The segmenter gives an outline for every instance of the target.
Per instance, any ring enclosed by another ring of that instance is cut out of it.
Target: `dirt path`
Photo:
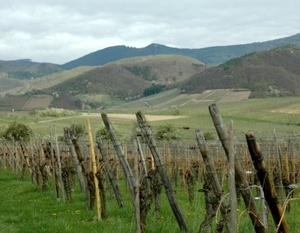
[[[164,115],[145,115],[147,121],[155,121],[170,120],[175,119],[186,118],[186,116],[182,116]],[[118,119],[132,120],[136,120],[136,118],[135,114],[108,114],[108,117]],[[94,117],[101,117],[101,113],[85,113],[81,115],[84,117],[89,117],[87,116]]]

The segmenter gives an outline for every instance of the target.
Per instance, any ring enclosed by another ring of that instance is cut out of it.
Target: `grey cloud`
[[[215,0],[205,0],[201,1],[189,0],[178,2],[168,0],[162,1],[130,0],[126,1],[122,0],[92,0],[88,1],[76,0],[21,0],[11,0],[8,4],[4,4],[0,9],[0,60],[15,59],[26,57],[38,61],[47,61],[57,63],[63,63],[97,50],[110,46],[121,44],[138,47],[142,47],[154,42],[176,47],[195,48],[222,45],[247,43],[278,38],[295,34],[300,32],[299,27],[300,15],[298,11],[300,4],[299,0],[282,1],[256,0],[252,1],[238,0],[227,1]]]

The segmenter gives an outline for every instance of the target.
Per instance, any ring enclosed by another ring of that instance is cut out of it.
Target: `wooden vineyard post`
[[[213,159],[209,152],[208,146],[206,142],[202,131],[198,130],[195,131],[195,132],[198,145],[200,151],[205,165],[206,171],[209,174],[208,177],[211,181],[212,187],[212,189],[219,202],[221,201],[222,197],[222,188],[218,178]],[[220,210],[224,220],[226,221],[226,225],[225,225],[228,232],[231,232],[229,223],[227,220],[228,218],[227,213],[227,209],[224,203],[222,201],[220,204]]]
[[[93,139],[89,118],[87,118],[87,124],[88,132],[90,147],[90,151],[92,166],[93,175],[94,179],[95,192],[97,208],[97,219],[100,220],[101,220],[101,205],[99,189],[99,185],[98,180],[96,176],[97,170],[97,165],[95,155]]]
[[[133,175],[131,169],[127,160],[126,160],[124,151],[117,137],[110,121],[108,117],[105,113],[102,113],[101,116],[107,131],[109,132],[110,138],[113,144],[118,157],[120,159],[121,165],[125,174],[130,190],[131,196],[135,210],[136,220],[136,232],[139,233],[141,232],[140,221],[139,200],[138,201],[139,189],[139,182]]]
[[[71,156],[73,163],[74,164],[77,175],[78,180],[82,194],[86,195],[87,197],[86,189],[87,191],[87,188],[83,173],[85,173],[83,166],[82,167],[77,157],[76,152],[74,148],[74,146],[71,139],[68,139],[68,142]]]
[[[229,149],[228,153],[229,167],[229,185],[230,205],[230,233],[236,233],[237,231],[237,199],[235,183],[235,155],[234,142],[233,125],[233,121],[231,121],[230,120],[228,129],[229,141]]]
[[[59,192],[57,184],[58,183],[57,180],[57,171],[56,167],[55,160],[54,152],[52,146],[52,142],[49,142],[50,152],[51,158],[52,168],[52,172],[54,187],[54,194],[57,200],[59,197]]]
[[[135,200],[134,195],[134,186],[135,180],[127,160],[126,160],[124,152],[120,142],[118,140],[107,114],[103,113],[102,112],[101,116],[106,129],[110,136],[110,138],[113,144],[118,157],[120,159],[121,165],[123,169],[125,175],[130,188],[131,196],[133,201]]]
[[[97,146],[100,152],[104,164],[104,168],[107,175],[109,181],[111,185],[117,200],[119,206],[121,209],[124,205],[119,187],[117,181],[116,183],[116,178],[112,171],[112,170],[107,158],[108,157],[106,152],[103,146],[103,143],[100,137],[98,137],[97,140]]]
[[[276,152],[276,156],[278,157],[278,172],[280,185],[279,186],[279,199],[282,200],[284,199],[284,191],[283,178],[282,173],[283,175],[282,168],[282,161],[280,147],[277,142],[276,132],[274,128],[273,132],[275,148]]]
[[[273,219],[276,225],[278,230],[277,232],[287,233],[290,232],[288,228],[287,222],[284,215],[282,207],[278,199],[275,189],[274,184],[271,180],[267,169],[264,162],[263,156],[260,150],[260,148],[253,134],[249,132],[246,136],[248,147],[251,157],[254,166],[257,172],[257,175],[262,186],[265,196],[266,201],[272,214]]]
[[[263,224],[260,218],[258,213],[259,213],[250,189],[249,184],[247,180],[245,171],[242,167],[239,160],[235,154],[235,177],[237,185],[239,188],[243,198],[246,208],[248,208],[248,212],[256,233],[266,233],[266,229]],[[230,152],[229,143],[229,136],[227,131],[224,126],[222,117],[215,103],[209,106],[209,111],[219,138],[221,142],[228,160],[229,160],[229,150]]]
[[[135,178],[134,191],[135,198],[134,202],[135,204],[136,222],[136,233],[141,233],[141,220],[140,195],[139,175],[139,166],[138,157],[136,156],[134,156],[134,164],[133,173]]]
[[[137,148],[139,154],[141,158],[142,168],[143,166],[144,172],[145,177],[149,176],[148,175],[146,164],[145,159],[145,157],[141,147],[140,141],[138,136],[136,136],[136,140]]]
[[[161,177],[163,184],[165,188],[166,194],[173,212],[179,225],[180,229],[184,232],[188,232],[187,224],[180,208],[175,197],[175,194],[168,176],[164,165],[160,157],[160,155],[157,149],[155,140],[154,139],[152,132],[143,114],[140,111],[136,113],[137,120],[142,134],[143,135],[154,158],[154,161],[156,165],[158,171]]]
[[[54,128],[54,137],[56,148],[56,150],[57,154],[56,152],[58,166],[59,178],[60,184],[61,186],[62,200],[64,203],[66,199],[66,193],[64,187],[62,176],[62,166],[60,156],[59,146],[56,132],[56,128]]]

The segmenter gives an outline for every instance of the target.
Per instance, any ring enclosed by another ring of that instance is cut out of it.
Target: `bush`
[[[34,113],[38,116],[43,117],[61,117],[72,116],[76,114],[74,111],[67,110],[62,108],[47,108],[43,110],[38,110]]]
[[[206,141],[211,140],[215,140],[215,136],[211,133],[208,132],[204,133],[204,137]]]
[[[110,140],[109,132],[105,129],[107,128],[103,128],[99,130],[96,132],[96,138],[99,138],[106,141]]]
[[[78,138],[82,136],[83,136],[83,135],[85,131],[85,127],[83,125],[79,124],[73,124],[69,127],[65,127],[64,130],[64,134],[65,138]]]
[[[172,124],[168,123],[167,124],[159,126],[157,132],[155,134],[156,139],[159,140],[166,140],[168,141],[173,140],[177,140],[181,138],[181,135],[178,129],[175,128]]]
[[[31,135],[32,135],[32,131],[29,127],[24,124],[16,122],[14,122],[9,125],[9,127],[3,132],[2,137],[3,137],[8,140],[12,140],[19,141],[22,139],[25,140],[29,140]]]

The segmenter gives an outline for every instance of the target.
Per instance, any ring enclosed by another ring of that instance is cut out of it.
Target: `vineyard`
[[[222,116],[216,105],[212,104],[208,108],[218,139],[210,140],[202,130],[194,130],[194,143],[181,140],[158,140],[149,122],[142,112],[136,112],[136,126],[134,134],[130,141],[121,141],[120,136],[110,118],[105,112],[100,115],[105,127],[99,134],[93,135],[88,114],[86,128],[68,127],[63,128],[63,136],[58,137],[54,127],[47,137],[24,140],[2,140],[0,155],[0,192],[2,196],[0,204],[0,232],[116,232],[238,232],[297,232],[299,208],[299,180],[300,144],[298,135],[291,135],[284,139],[278,138],[275,131],[271,137],[263,138],[250,132],[245,133],[244,139],[235,137],[232,121],[225,125]],[[21,204],[23,212],[17,213],[15,208]]]

